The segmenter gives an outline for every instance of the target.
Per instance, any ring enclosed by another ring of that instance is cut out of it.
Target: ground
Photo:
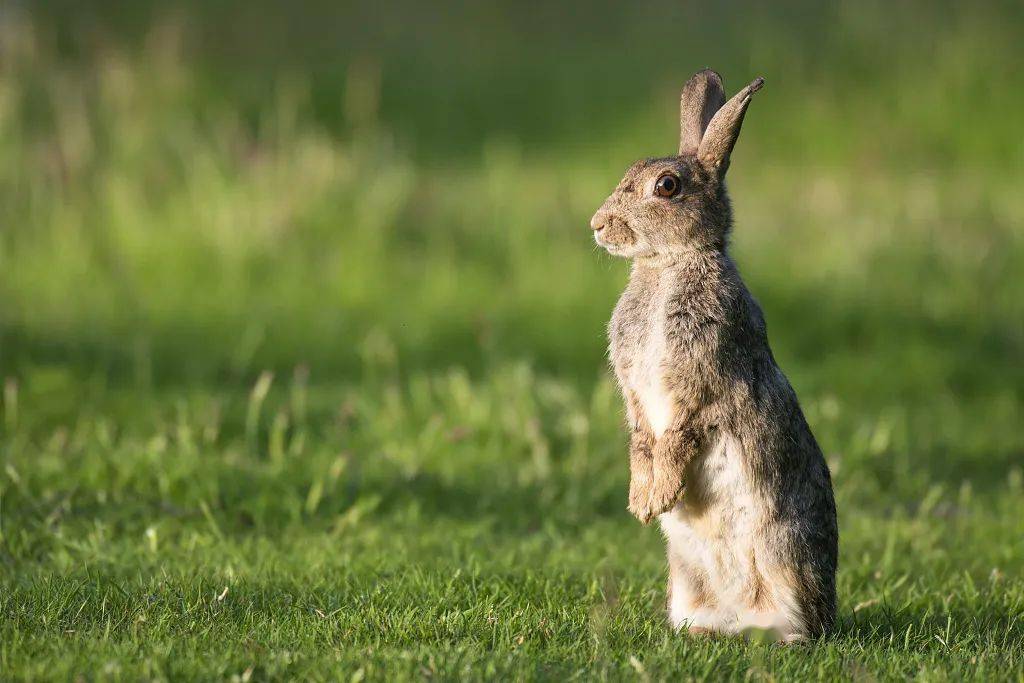
[[[473,39],[459,29],[427,50],[448,70],[427,80],[417,50],[346,60],[338,72],[259,71],[224,80],[228,50],[198,55],[186,14],[154,20],[135,43],[104,32],[61,33],[57,18],[6,18],[0,74],[0,372],[0,679],[522,679],[1022,680],[1024,674],[1024,264],[1021,138],[1003,112],[1019,110],[1022,89],[1009,87],[1019,18],[1009,3],[938,15],[884,9],[817,17],[843,31],[785,33],[788,20],[763,16],[756,42],[742,43],[736,23],[686,49],[694,67],[671,64],[635,82],[608,78],[656,61],[656,43],[607,57],[602,30],[589,26],[570,44],[561,32],[536,31],[537,51],[509,60],[518,38],[497,29],[520,15],[463,17],[492,31],[468,61],[445,49]],[[767,85],[752,106],[729,173],[738,217],[731,250],[766,315],[771,342],[833,470],[841,533],[838,628],[821,642],[798,646],[674,634],[666,624],[664,542],[626,513],[627,469],[622,409],[606,364],[604,328],[628,267],[594,248],[586,221],[634,158],[674,150],[675,85],[717,55],[729,87],[766,73]],[[664,23],[642,12],[617,24],[626,35]],[[894,47],[885,42],[890,22],[921,29]],[[559,108],[560,92],[581,98],[590,88],[596,96]],[[309,63],[334,42],[309,40]],[[884,49],[903,70],[879,72]],[[600,88],[627,88],[625,106]]]

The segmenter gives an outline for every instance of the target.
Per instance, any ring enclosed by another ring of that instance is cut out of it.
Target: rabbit
[[[766,630],[786,642],[822,636],[834,626],[836,605],[835,578],[838,550],[837,518],[829,469],[803,414],[794,391],[770,351],[762,310],[745,286],[727,249],[733,217],[724,179],[748,104],[765,81],[759,77],[726,102],[722,78],[711,69],[696,73],[682,89],[679,155],[636,161],[590,221],[596,242],[612,255],[633,259],[629,281],[609,324],[610,362],[624,398],[629,430],[630,485],[628,510],[645,524],[657,516],[667,543],[669,574],[667,609],[671,626],[694,633],[742,634],[751,629]]]

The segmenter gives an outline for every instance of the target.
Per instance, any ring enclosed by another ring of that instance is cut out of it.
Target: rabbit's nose
[[[599,232],[605,228],[608,222],[608,215],[601,210],[592,217],[590,223],[591,227],[595,232]]]

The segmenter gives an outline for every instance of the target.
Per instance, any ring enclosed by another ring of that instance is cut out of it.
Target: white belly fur
[[[714,606],[694,610],[688,601],[689,586],[674,580],[669,608],[670,620],[675,628],[700,627],[734,633],[750,628],[769,629],[786,638],[792,630],[788,596],[774,594],[770,610],[754,613],[749,607],[749,590],[754,572],[758,571],[753,558],[759,554],[755,545],[755,531],[758,525],[758,506],[743,464],[743,454],[739,442],[727,434],[722,434],[688,471],[688,491],[674,509],[660,516],[659,520],[668,544],[670,559],[675,555],[684,565],[701,569],[715,598]]]
[[[673,405],[664,383],[662,375],[662,365],[666,347],[660,316],[655,324],[649,329],[642,350],[634,360],[629,373],[630,387],[637,397],[645,417],[657,439],[668,429],[674,414]]]

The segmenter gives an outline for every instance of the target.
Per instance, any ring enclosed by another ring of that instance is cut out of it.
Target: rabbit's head
[[[678,156],[640,160],[631,166],[618,186],[590,221],[596,241],[611,254],[628,258],[667,254],[694,246],[707,246],[724,249],[731,221],[731,211],[724,183],[730,155],[740,131],[745,112],[753,94],[763,86],[763,78],[756,79],[727,102],[721,78],[715,71],[705,70],[694,75],[686,84],[681,95],[681,132]]]

